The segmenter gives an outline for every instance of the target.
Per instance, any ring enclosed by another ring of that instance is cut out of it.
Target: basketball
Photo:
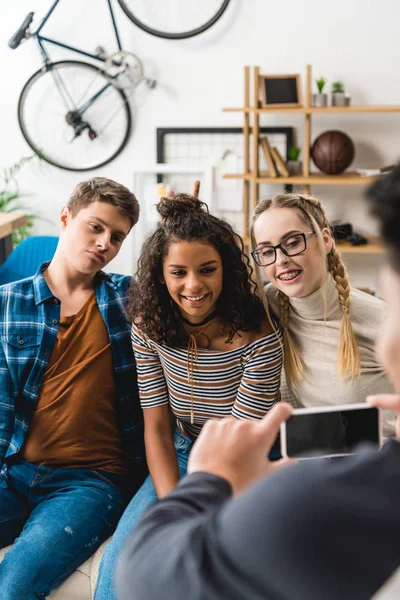
[[[355,152],[355,147],[350,137],[341,131],[334,130],[327,131],[318,136],[314,142],[311,149],[311,156],[316,166],[324,173],[331,175],[336,175],[341,173],[350,165],[354,158]]]

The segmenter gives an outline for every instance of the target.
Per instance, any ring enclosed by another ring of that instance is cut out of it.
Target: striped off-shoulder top
[[[144,334],[137,326],[132,326],[132,342],[137,366],[140,400],[143,409],[169,404],[176,418],[178,427],[182,432],[192,438],[197,437],[204,423],[211,418],[220,418],[232,415],[237,418],[261,419],[279,398],[279,387],[283,355],[281,334],[273,332],[238,348],[225,351],[199,347],[197,358],[193,360],[193,390],[188,373],[188,350],[183,347],[171,347],[157,343]],[[191,424],[192,400],[194,420]]]

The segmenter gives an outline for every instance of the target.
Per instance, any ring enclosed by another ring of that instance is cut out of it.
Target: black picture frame
[[[289,108],[302,107],[301,98],[300,75],[297,74],[293,75],[263,75],[259,76],[259,81],[261,96],[261,101],[260,103],[262,108]]]
[[[243,128],[239,127],[168,127],[164,128],[156,128],[156,141],[157,163],[165,163],[165,137],[170,134],[196,134],[200,135],[205,134],[238,134],[243,133]],[[294,127],[283,127],[277,126],[275,127],[260,127],[259,131],[260,135],[277,134],[284,134],[286,137],[286,159],[289,160],[288,152],[290,147],[294,145]],[[159,175],[158,183],[162,182]]]

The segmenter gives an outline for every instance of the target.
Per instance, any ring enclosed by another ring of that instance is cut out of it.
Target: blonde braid
[[[302,361],[288,328],[290,307],[289,297],[279,290],[278,294],[279,310],[279,314],[284,334],[284,365],[286,377],[288,384],[291,389],[295,390],[299,381],[303,379],[304,374]]]
[[[360,375],[360,360],[359,349],[351,323],[350,316],[350,286],[345,268],[335,244],[328,256],[328,269],[334,279],[339,298],[339,302],[342,310],[342,316],[339,340],[339,357],[338,370],[339,376],[349,379],[354,379]]]

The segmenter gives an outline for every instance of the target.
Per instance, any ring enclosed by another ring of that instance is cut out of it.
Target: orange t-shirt
[[[61,318],[56,342],[44,377],[40,398],[33,414],[21,454],[21,459],[31,463],[56,468],[81,468],[102,469],[116,474],[128,475],[127,460],[124,455],[122,437],[117,421],[116,404],[116,394],[111,347],[106,327],[93,294],[77,314]]]

